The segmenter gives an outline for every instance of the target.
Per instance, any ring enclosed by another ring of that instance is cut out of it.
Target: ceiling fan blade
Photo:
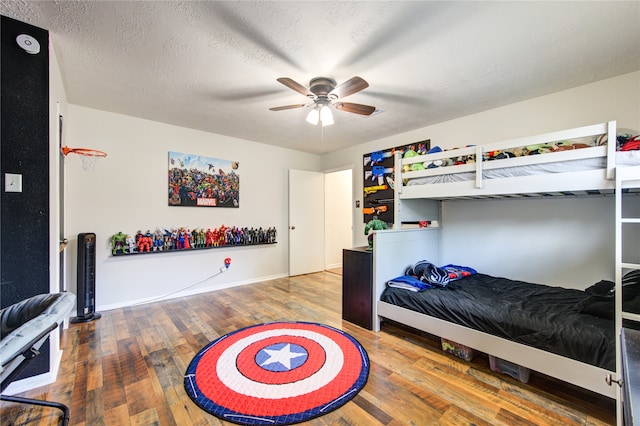
[[[283,77],[285,78],[278,78],[277,81],[290,88],[296,91],[305,96],[313,95],[309,90],[309,89],[289,78]]]
[[[330,93],[330,95],[334,95],[341,98],[345,97],[360,91],[368,87],[369,85],[365,80],[360,77],[356,76],[342,83],[333,89]]]
[[[336,108],[344,111],[364,115],[371,115],[376,109],[375,107],[366,105],[353,103],[343,102],[339,102],[335,104]]]
[[[291,109],[304,107],[307,105],[305,104],[293,104],[295,105],[291,105],[276,107],[269,108],[269,110],[274,111],[278,111]]]

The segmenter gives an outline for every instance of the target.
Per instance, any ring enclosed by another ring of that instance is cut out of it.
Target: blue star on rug
[[[298,345],[289,343],[283,343],[266,347],[259,352],[256,357],[256,363],[262,367],[270,371],[288,371],[298,367],[304,363],[308,355],[305,349]]]

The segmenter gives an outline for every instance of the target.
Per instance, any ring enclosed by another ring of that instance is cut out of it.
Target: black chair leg
[[[35,405],[56,408],[62,410],[63,414],[62,421],[62,426],[68,426],[70,418],[70,412],[69,407],[61,403],[35,399],[4,395],[0,395],[0,400],[19,403]]]

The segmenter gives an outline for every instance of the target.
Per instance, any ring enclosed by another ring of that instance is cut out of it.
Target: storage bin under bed
[[[441,339],[442,350],[446,352],[454,355],[467,361],[471,361],[474,357],[474,351],[473,349],[455,342],[442,338]]]
[[[519,380],[523,383],[528,383],[530,376],[530,370],[527,368],[519,365],[497,357],[490,355],[489,356],[490,367],[492,371],[498,372],[510,375],[510,376]]]

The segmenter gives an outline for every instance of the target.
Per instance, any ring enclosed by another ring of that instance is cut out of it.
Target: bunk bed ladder
[[[627,331],[625,324],[631,328],[640,330],[640,315],[623,311],[623,296],[622,278],[627,272],[640,269],[640,246],[635,242],[625,244],[623,240],[624,235],[623,228],[628,230],[633,227],[632,231],[625,234],[635,241],[634,235],[637,231],[635,227],[640,228],[640,211],[626,210],[623,206],[624,189],[631,188],[640,188],[640,165],[632,167],[617,167],[615,171],[615,214],[616,218],[615,235],[615,305],[616,317],[615,322],[616,338],[617,379],[606,377],[607,383],[611,385],[617,383],[617,424],[621,425],[629,422],[632,396],[627,392],[630,384],[625,382],[630,379],[624,372],[630,373],[628,366],[629,359],[626,355],[625,347],[632,338],[640,336],[639,331]],[[634,253],[628,253],[631,249]],[[634,405],[638,401],[633,401]]]

